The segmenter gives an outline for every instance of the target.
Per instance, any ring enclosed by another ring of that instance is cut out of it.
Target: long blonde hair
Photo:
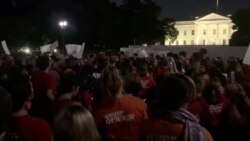
[[[106,68],[102,71],[101,78],[101,90],[102,96],[101,94],[102,100],[107,99],[111,100],[116,98],[118,94],[121,94],[123,89],[123,81],[120,75],[120,74],[119,70],[115,67],[113,66],[111,66]]]
[[[101,140],[98,132],[96,126],[95,122],[90,112],[86,109],[80,105],[74,104],[65,108],[57,115],[54,126],[54,141],[99,141]]]

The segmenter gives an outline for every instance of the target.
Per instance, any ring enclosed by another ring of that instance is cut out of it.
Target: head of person
[[[79,91],[79,89],[76,76],[73,74],[65,74],[61,76],[59,84],[57,96],[59,96],[59,97],[65,94],[72,94],[72,96],[76,96]]]
[[[49,68],[50,62],[50,60],[48,56],[41,56],[37,58],[36,62],[37,66],[40,70],[40,71],[44,71]]]
[[[86,109],[79,105],[74,104],[69,106],[68,106],[61,111],[59,113],[56,118],[54,126],[54,141],[99,141],[100,139],[99,133],[98,133],[95,122],[90,112]]]
[[[117,96],[121,94],[122,93],[123,85],[123,81],[120,75],[120,73],[118,69],[115,67],[111,66],[104,69],[101,74],[101,93],[102,91],[101,99],[103,100],[108,99],[106,100],[111,100],[117,98]]]
[[[144,76],[148,74],[148,64],[144,62],[140,62],[142,63],[138,65],[138,72],[140,76]]]
[[[165,112],[178,110],[178,109],[182,108],[186,108],[190,102],[194,100],[197,94],[196,93],[196,87],[192,79],[182,74],[176,74],[178,73],[174,74],[171,74],[164,77],[158,80],[156,88],[157,100],[157,102],[158,108]]]
[[[140,79],[139,75],[135,74],[129,74],[131,75],[127,75],[124,79],[124,89],[127,94],[132,94],[134,96],[139,96],[139,94],[142,88],[140,81]]]
[[[220,97],[220,92],[219,88],[216,84],[212,83],[211,84],[205,87],[203,91],[202,95],[206,101],[210,104],[218,104]]]
[[[10,94],[4,89],[5,88],[0,87],[0,135],[7,130],[8,130],[8,123],[9,123],[8,121],[10,117],[11,113],[12,103]]]
[[[16,71],[16,72],[12,74],[15,79],[10,79],[6,88],[9,93],[10,93],[12,100],[13,105],[12,106],[12,112],[14,113],[18,112],[23,109],[28,110],[31,108],[31,100],[33,96],[33,92],[32,85],[29,79],[29,77],[24,74],[23,75],[20,71]]]
[[[201,48],[199,51],[199,52],[203,57],[207,54],[207,50],[205,48]]]
[[[185,57],[187,56],[187,52],[185,51],[180,51],[179,54],[180,56]]]

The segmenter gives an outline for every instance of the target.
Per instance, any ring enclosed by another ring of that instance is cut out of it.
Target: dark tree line
[[[248,9],[241,9],[234,13],[231,18],[233,23],[234,23],[233,29],[236,30],[233,34],[230,41],[230,45],[239,46],[248,46],[250,42],[250,8]]]
[[[41,45],[49,43],[55,40],[60,40],[61,36],[61,31],[58,25],[58,21],[61,19],[67,19],[70,25],[64,29],[65,39],[65,43],[80,43],[85,41],[88,47],[101,47],[118,48],[122,46],[127,46],[133,44],[143,44],[141,43],[153,44],[157,42],[163,43],[166,33],[169,38],[175,39],[177,35],[177,32],[174,27],[174,21],[170,19],[159,20],[159,16],[162,9],[151,0],[124,0],[123,4],[119,5],[108,0],[29,0],[0,0],[0,16],[1,20],[0,24],[0,40],[6,40],[10,47],[20,47],[26,45],[38,47]]]

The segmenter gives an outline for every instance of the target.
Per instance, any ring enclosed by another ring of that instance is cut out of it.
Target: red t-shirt
[[[31,112],[36,116],[47,119],[50,115],[51,117],[52,107],[52,102],[47,96],[47,91],[50,89],[54,91],[55,93],[56,87],[56,81],[54,77],[49,74],[45,72],[42,71],[37,73],[33,76],[32,80],[34,91],[34,98],[33,100]]]
[[[142,88],[142,89],[139,95],[140,98],[145,98],[150,90],[151,89],[154,87],[155,87],[156,84],[154,79],[153,76],[149,75],[144,75],[146,76],[142,76],[140,79],[140,81]]]
[[[250,66],[246,65],[244,65],[243,68],[244,75],[245,81],[250,82]]]
[[[55,91],[56,89],[56,82],[55,78],[48,73],[41,71],[37,73],[32,77],[32,81],[34,90],[35,97],[42,97],[46,96],[48,88],[49,89],[51,89]]]
[[[63,99],[61,100],[55,100],[53,103],[53,114],[55,115],[62,109],[66,106],[70,105],[75,102],[74,100],[70,99]]]
[[[83,90],[79,92],[79,96],[77,100],[78,101],[85,107],[89,109],[87,110],[92,110],[93,99],[93,95],[87,90]]]
[[[183,139],[184,129],[184,124],[178,123],[173,123],[165,120],[157,119],[151,119],[149,120],[144,122],[140,128],[139,137],[140,135],[140,141],[159,141],[163,140],[166,141],[178,141]],[[204,128],[205,136],[207,139],[207,141],[213,141],[213,139],[210,133],[205,129]]]
[[[197,97],[192,103],[191,102],[187,109],[188,111],[194,115],[200,120],[200,113],[204,110],[207,105],[206,102],[202,96]]]
[[[147,107],[145,103],[141,100],[135,97],[131,96],[123,96],[119,98],[118,98],[113,102],[115,103],[110,103],[99,105],[100,106],[94,108],[93,114],[98,127],[101,134],[102,135],[109,140],[123,140],[134,141],[138,140],[138,135],[139,127],[144,120],[148,118],[147,115]]]
[[[51,141],[52,139],[52,131],[47,122],[41,119],[32,117],[33,116],[27,115],[23,115],[25,116],[21,116],[15,117],[17,116],[12,116],[11,121],[11,129],[20,136],[26,141]]]
[[[163,76],[164,76],[170,73],[168,68],[162,67],[156,67],[154,71],[154,77],[157,78]]]
[[[223,115],[221,115],[223,111],[228,105],[228,101],[226,97],[225,96],[221,96],[219,103],[215,105],[211,104],[210,104],[201,96],[194,101],[194,102],[189,105],[187,110],[193,114],[199,119],[201,124],[215,127],[221,124],[222,117],[221,116]]]

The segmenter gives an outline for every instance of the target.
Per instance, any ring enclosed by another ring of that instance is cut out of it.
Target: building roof
[[[210,13],[210,14],[204,16],[199,18],[200,17],[196,17],[196,20],[176,21],[176,25],[192,25],[196,22],[200,22],[211,21],[225,21],[232,20],[228,17],[224,16],[214,13]]]
[[[176,25],[193,25],[194,23],[194,21],[178,21],[177,20]]]
[[[230,20],[230,18],[228,17],[223,16],[215,13],[211,13],[207,15],[196,20],[196,22],[199,21],[211,21],[226,20]]]

